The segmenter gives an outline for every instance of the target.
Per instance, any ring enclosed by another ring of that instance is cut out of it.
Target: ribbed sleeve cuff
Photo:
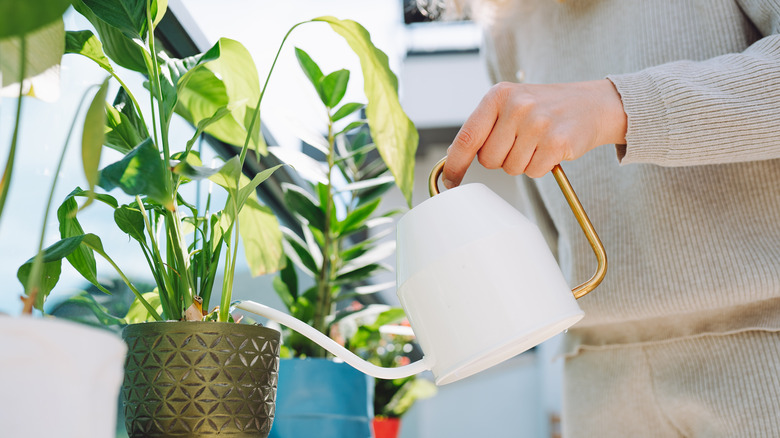
[[[617,158],[622,165],[637,162],[662,162],[667,161],[671,142],[669,131],[668,109],[662,98],[662,94],[652,76],[645,71],[631,74],[613,75],[606,76],[615,86],[621,97],[628,122],[626,136],[626,145],[616,145]]]

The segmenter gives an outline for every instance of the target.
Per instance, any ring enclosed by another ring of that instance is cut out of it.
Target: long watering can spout
[[[390,368],[377,366],[364,360],[325,335],[307,324],[285,313],[267,306],[251,301],[243,301],[235,307],[269,319],[285,326],[308,338],[332,354],[358,370],[373,377],[383,379],[397,379],[411,376],[430,369],[425,357],[408,365]]]

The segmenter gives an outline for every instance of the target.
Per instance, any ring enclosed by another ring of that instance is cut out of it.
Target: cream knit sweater
[[[580,347],[649,342],[708,333],[736,332],[749,329],[780,330],[780,34],[780,1],[741,0],[525,0],[517,14],[505,14],[485,35],[489,69],[495,81],[562,82],[609,78],[620,92],[628,119],[627,145],[598,147],[580,159],[562,164],[607,250],[610,265],[604,283],[579,302],[587,316],[568,333],[569,353]],[[552,241],[565,275],[573,285],[588,279],[595,268],[595,257],[551,175],[535,180],[521,177],[520,183],[530,188],[523,207]]]

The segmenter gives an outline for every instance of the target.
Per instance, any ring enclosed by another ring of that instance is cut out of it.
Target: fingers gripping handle
[[[556,165],[551,171],[570,207],[588,240],[592,248],[597,259],[597,268],[593,276],[589,280],[574,288],[572,291],[576,299],[582,297],[597,287],[605,277],[607,266],[606,252],[602,243],[580,202],[569,181],[560,165]],[[443,171],[446,160],[446,156],[438,162],[431,171],[429,178],[429,190],[430,196],[434,196],[440,193],[438,186],[438,180]]]
[[[381,367],[372,364],[362,359],[317,330],[288,314],[258,303],[250,301],[243,301],[235,307],[269,319],[285,326],[305,336],[348,364],[360,371],[373,377],[383,379],[397,379],[411,376],[430,369],[425,358],[404,366],[391,368]]]

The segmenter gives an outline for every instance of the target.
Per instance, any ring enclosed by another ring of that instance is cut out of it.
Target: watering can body
[[[444,384],[467,376],[512,357],[544,341],[566,329],[584,316],[537,226],[483,184],[468,184],[436,195],[417,206],[400,219],[397,230],[397,271],[398,297],[432,369],[437,384]]]

